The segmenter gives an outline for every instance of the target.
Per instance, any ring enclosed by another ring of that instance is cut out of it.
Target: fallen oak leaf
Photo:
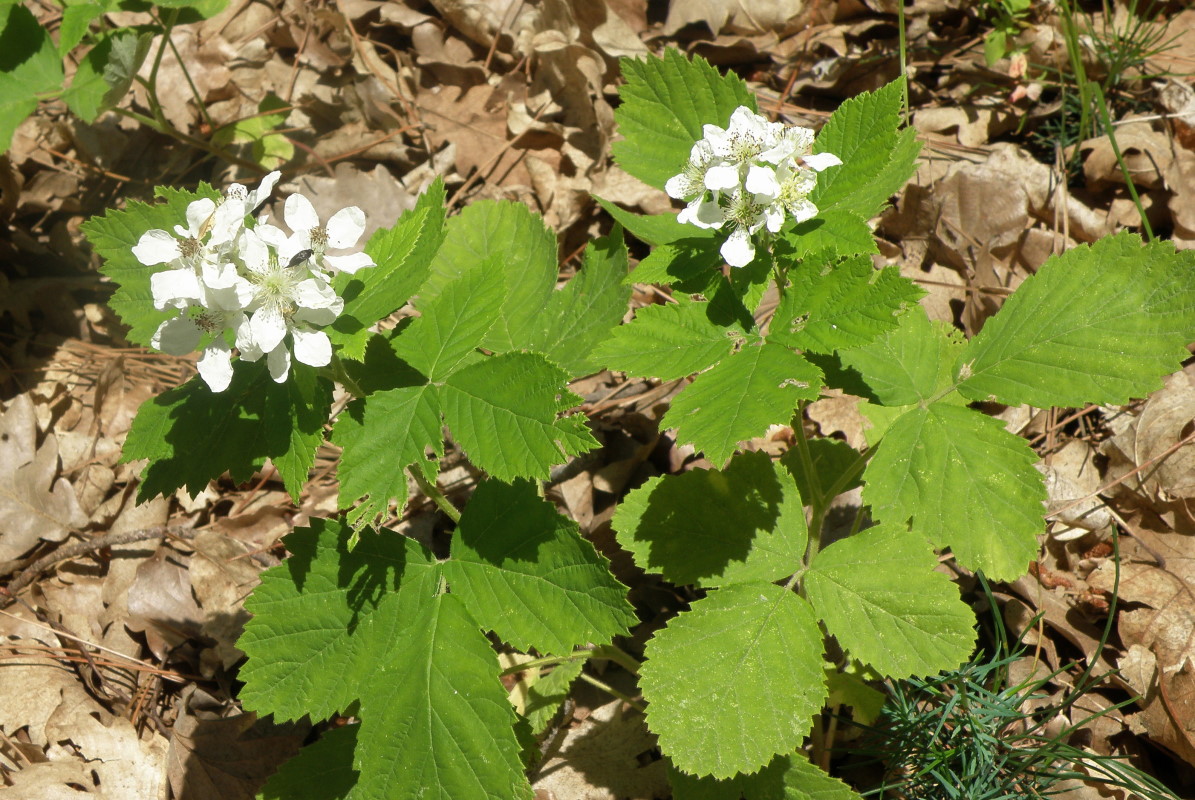
[[[89,518],[83,513],[69,481],[56,475],[59,469],[57,440],[52,434],[47,435],[40,448],[36,444],[36,422],[32,402],[27,395],[18,395],[0,417],[0,562],[15,559],[32,549],[40,541],[62,541],[71,531],[87,524]]]

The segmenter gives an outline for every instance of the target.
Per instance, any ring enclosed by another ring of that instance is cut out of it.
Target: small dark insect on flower
[[[309,249],[305,249],[295,254],[290,261],[287,268],[292,268],[296,267],[309,259],[313,256],[313,250]]]

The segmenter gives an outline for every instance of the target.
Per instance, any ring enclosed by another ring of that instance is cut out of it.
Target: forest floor
[[[523,201],[559,233],[562,280],[573,273],[583,244],[613,227],[594,195],[647,214],[668,211],[672,201],[618,169],[610,159],[620,60],[675,47],[742,75],[769,116],[816,129],[841,101],[896,79],[902,66],[896,0],[426,0],[234,1],[214,17],[178,26],[156,76],[171,137],[116,112],[85,125],[59,102],[45,102],[17,129],[0,171],[0,570],[14,599],[0,600],[0,796],[34,799],[97,794],[111,798],[251,798],[271,772],[314,734],[308,724],[278,725],[241,712],[237,698],[238,637],[259,572],[286,557],[282,536],[311,517],[336,515],[336,448],[324,445],[297,506],[269,467],[243,485],[217,480],[195,498],[183,493],[136,503],[140,463],[120,464],[121,445],[141,402],[193,376],[195,361],[131,347],[105,301],[111,292],[79,224],[165,185],[252,183],[268,168],[281,168],[284,188],[316,197],[317,210],[364,207],[370,231],[391,225],[435,178],[444,177],[453,209],[482,198]],[[1102,502],[1053,525],[1029,576],[994,589],[1006,624],[1030,646],[1019,674],[1060,670],[1046,690],[1060,693],[1093,657],[1099,670],[1120,670],[1074,708],[1071,723],[1105,710],[1069,735],[1095,752],[1122,754],[1183,796],[1195,796],[1195,520],[1195,367],[1169,376],[1165,388],[1124,408],[990,409],[1043,455],[1053,508],[1099,492]],[[972,335],[1049,256],[1125,228],[1145,229],[1108,137],[1081,130],[1075,69],[1057,4],[912,0],[905,17],[911,122],[924,145],[917,175],[875,224],[882,258],[922,285],[929,314]],[[1122,2],[1076,12],[1082,67],[1108,98],[1119,145],[1154,234],[1183,248],[1195,244],[1195,14],[1177,2],[1144,10]],[[657,425],[678,382],[632,381],[606,372],[573,384],[605,444],[548,491],[613,562],[615,573],[661,618],[686,600],[683,590],[638,573],[609,533],[615,498],[645,477],[706,465]],[[585,687],[563,708],[549,759],[530,776],[541,800],[670,798],[665,772],[642,720]],[[835,396],[810,406],[808,425],[862,449],[864,421],[849,398]],[[1107,645],[1098,648],[1112,586],[1111,530],[1120,533],[1119,609]],[[439,482],[450,492],[469,492],[476,475],[449,460]],[[413,499],[404,520],[415,527],[442,523],[430,504]],[[62,11],[49,2],[27,4],[56,37]],[[1126,797],[1076,781],[1066,798]],[[145,91],[136,87],[119,107],[145,113]],[[633,305],[652,303],[660,288],[637,285]],[[123,12],[108,15],[112,25],[134,25],[145,18]],[[780,451],[787,443],[782,430],[755,446]],[[1158,661],[1176,643],[1182,656],[1172,670]],[[253,119],[271,121],[248,142]]]

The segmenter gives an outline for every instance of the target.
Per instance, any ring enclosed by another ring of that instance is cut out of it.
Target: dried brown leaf
[[[79,505],[72,487],[66,479],[56,477],[59,469],[57,440],[52,434],[46,436],[41,446],[37,447],[34,405],[27,394],[17,395],[0,418],[0,561],[12,560],[32,549],[39,540],[62,541],[70,532],[86,525],[88,520]]]

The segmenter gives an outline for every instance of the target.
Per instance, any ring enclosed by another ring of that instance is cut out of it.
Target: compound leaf
[[[473,355],[499,317],[504,297],[504,283],[499,262],[491,258],[472,267],[450,282],[438,293],[417,304],[421,315],[391,339],[391,346],[399,358],[435,383],[441,382],[451,374],[469,357]]]
[[[775,754],[795,751],[809,730],[812,715],[820,709],[827,694],[822,669],[822,636],[809,603],[788,589],[762,582],[736,584],[716,590],[670,621],[648,644],[639,685],[648,704],[647,726],[658,735],[662,751],[684,772],[726,779],[739,772],[754,772],[770,762]]]
[[[776,257],[788,261],[809,260],[826,257],[833,258],[878,252],[874,234],[864,217],[853,211],[841,208],[820,209],[818,215],[806,221],[785,229],[776,241],[775,250]]]
[[[763,434],[769,425],[788,423],[799,400],[812,400],[818,396],[822,383],[821,371],[797,353],[777,344],[765,343],[746,347],[700,375],[675,400],[660,425],[677,429],[679,441],[692,443],[716,464],[724,464],[740,442]]]
[[[310,373],[302,364],[292,366],[292,379],[280,385],[271,380],[264,362],[251,363],[235,361],[231,385],[222,393],[213,393],[199,377],[142,403],[130,431],[123,452],[123,460],[149,459],[138,494],[142,500],[184,488],[194,496],[227,470],[235,482],[244,482],[270,458],[274,458],[288,489],[296,499],[323,437],[323,428],[331,402],[331,383]]]
[[[616,369],[634,376],[673,380],[706,369],[729,355],[736,344],[742,344],[744,336],[740,328],[729,329],[709,319],[710,304],[701,301],[646,306],[637,310],[634,320],[613,330],[595,350],[593,358],[607,368]]]
[[[352,275],[342,274],[334,281],[334,288],[345,300],[344,310],[331,327],[326,330],[342,357],[358,360],[363,357],[368,340],[373,334],[368,330],[371,325],[402,307],[428,277],[433,258],[444,240],[445,216],[445,190],[442,180],[437,179],[421,195],[412,209],[404,213],[392,228],[380,230],[373,234],[364,249],[373,259],[376,265]]]
[[[899,679],[915,675],[925,675],[956,667],[970,657],[975,640],[974,617],[968,606],[960,601],[957,589],[945,574],[934,571],[938,561],[925,539],[901,525],[880,525],[836,542],[819,552],[803,578],[806,595],[829,631],[853,658],[859,659],[887,677]]]
[[[1161,377],[1176,370],[1189,355],[1186,346],[1195,336],[1195,257],[1187,253],[1176,254],[1172,243],[1154,243],[1143,247],[1138,235],[1122,233],[1050,258],[1035,275],[1026,280],[958,357],[959,391],[972,401],[993,398],[1012,405],[1026,403],[1040,407],[1082,405],[1087,403],[1122,404],[1162,387]]]
[[[501,271],[505,284],[505,299],[500,305],[498,322],[491,328],[484,342],[485,348],[498,352],[529,348],[542,323],[542,315],[555,287],[558,273],[556,235],[523,204],[506,201],[481,201],[465,207],[460,214],[448,220],[445,239],[431,267],[431,274],[421,293],[434,297],[453,280],[474,268],[477,264],[490,261]]]
[[[839,780],[832,777],[809,761],[802,753],[776,757],[768,766],[758,772],[719,781],[709,777],[697,778],[670,768],[669,777],[674,791],[673,800],[740,800],[745,797],[749,800],[861,800],[860,796]]]
[[[612,522],[620,545],[631,553],[637,565],[646,571],[658,572],[674,583],[711,586],[754,580],[773,581],[798,570],[804,557],[807,534],[803,507],[795,485],[788,473],[761,451],[736,456],[724,471],[695,469],[675,476],[656,477],[630,493],[618,507]]]
[[[908,405],[928,400],[953,383],[951,370],[957,356],[964,343],[959,332],[944,323],[930,321],[922,306],[915,305],[897,318],[897,327],[866,345],[840,354],[843,363],[858,370],[877,398],[886,406]]]
[[[683,170],[694,143],[703,136],[703,126],[708,123],[726,127],[733,111],[741,105],[756,111],[756,99],[741,79],[732,73],[723,75],[700,56],[688,59],[677,50],[669,47],[661,58],[650,57],[642,60],[624,58],[619,63],[626,82],[619,90],[621,102],[615,113],[615,120],[624,139],[611,145],[617,164],[628,173],[661,190],[667,180]]]
[[[911,529],[938,547],[950,547],[959,562],[973,569],[983,569],[992,580],[1011,580],[1022,575],[1037,552],[1037,536],[1044,528],[1043,516],[1046,496],[1043,478],[1033,467],[1038,458],[1024,440],[1008,432],[1000,421],[964,407],[941,402],[908,410],[892,423],[864,473],[864,500],[871,505],[874,517],[881,521],[902,524],[911,519]]]
[[[842,165],[821,173],[810,198],[822,211],[837,208],[854,212],[866,220],[878,213],[891,195],[902,188],[915,169],[915,160],[920,148],[913,130],[899,131],[903,82],[895,81],[873,92],[864,92],[843,102],[818,134],[814,150],[835,154],[844,161]]]
[[[423,604],[399,622],[386,640],[391,648],[377,664],[361,701],[362,722],[355,766],[360,774],[353,800],[456,800],[463,797],[484,800],[532,800],[532,791],[523,772],[519,745],[513,729],[516,716],[498,676],[498,660],[488,640],[454,594],[429,594]]]
[[[450,556],[444,567],[453,592],[475,618],[517,649],[563,654],[584,643],[605,644],[637,622],[623,586],[610,573],[607,562],[580,534],[577,524],[557,514],[553,506],[538,496],[532,483],[521,481],[511,485],[492,480],[480,484],[464,511],[453,538]]]
[[[309,528],[298,528],[284,539],[291,556],[287,561],[262,573],[261,584],[246,601],[246,609],[253,614],[237,644],[249,657],[239,674],[245,685],[240,696],[246,707],[284,719],[296,719],[309,713],[317,720],[346,709],[366,691],[363,685],[378,667],[379,651],[390,647],[389,641],[375,636],[366,622],[378,614],[410,618],[430,604],[439,580],[439,569],[431,555],[410,539],[388,531],[363,537],[352,551],[347,548],[352,531],[341,522],[314,518]]]
[[[548,478],[550,467],[597,445],[582,414],[558,419],[558,414],[576,405],[581,399],[564,389],[569,376],[565,371],[537,353],[508,353],[466,366],[449,377],[439,392],[445,419],[454,439],[469,456],[473,463],[502,481],[521,477]]]
[[[581,269],[563,288],[554,292],[542,314],[540,327],[526,347],[531,350],[540,352],[575,376],[583,375],[601,368],[592,358],[591,353],[623,319],[630,296],[630,288],[625,281],[628,270],[628,256],[622,229],[616,226],[609,236],[591,241],[584,253]]]
[[[805,262],[789,272],[791,284],[784,293],[769,330],[768,339],[793,348],[829,354],[838,350],[861,347],[899,326],[899,315],[926,293],[899,273],[899,268],[893,267],[876,270],[868,257],[855,257],[833,265]]]
[[[31,11],[22,4],[8,3],[0,7],[0,124],[0,155],[8,150],[15,130],[25,118],[36,110],[40,95],[61,91],[64,78],[62,62],[48,33],[39,23]]]
[[[259,792],[258,797],[262,800],[349,800],[358,776],[352,765],[360,725],[349,725],[325,731],[316,742],[301,749],[297,755],[284,763]]]
[[[339,417],[333,430],[332,441],[343,449],[338,469],[340,508],[346,508],[359,499],[366,498],[350,515],[350,522],[374,522],[385,516],[391,499],[396,501],[400,515],[407,499],[407,466],[423,461],[427,449],[442,453],[442,437],[437,388],[426,383],[379,392],[350,404]]]

